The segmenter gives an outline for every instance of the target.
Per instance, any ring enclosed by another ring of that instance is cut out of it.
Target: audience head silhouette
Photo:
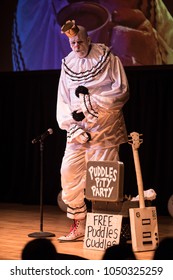
[[[22,251],[22,260],[53,260],[57,259],[57,252],[55,247],[51,241],[51,240],[43,238],[39,238],[28,242],[24,247]]]
[[[173,260],[173,237],[167,237],[163,239],[162,239],[159,244],[154,253],[153,259],[156,260]]]
[[[119,243],[121,244],[114,245],[106,249],[104,254],[102,258],[104,260],[135,260],[136,258],[134,253],[132,249],[132,245],[129,243]]]

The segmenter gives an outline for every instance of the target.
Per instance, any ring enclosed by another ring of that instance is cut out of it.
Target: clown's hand
[[[75,95],[79,98],[79,94],[81,94],[88,95],[89,93],[88,88],[87,88],[84,86],[78,86],[75,91]]]
[[[89,142],[91,139],[91,137],[89,133],[87,132],[83,132],[83,133],[79,135],[75,138],[78,143],[83,144]]]

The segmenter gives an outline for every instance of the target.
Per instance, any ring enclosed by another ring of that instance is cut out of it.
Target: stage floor
[[[32,233],[39,232],[41,227],[40,224],[40,206],[36,205],[32,205],[12,204],[0,203],[0,231],[1,235],[0,242],[0,260],[21,260],[21,253],[23,248],[28,241],[32,240],[32,237],[28,237],[28,234]],[[70,220],[66,218],[66,213],[60,210],[58,206],[49,206],[45,205],[43,208],[43,226],[42,228],[44,232],[49,232],[55,234],[55,237],[51,237],[52,242],[56,246],[57,252],[62,253],[71,254],[83,257],[90,260],[99,260],[102,258],[104,251],[100,250],[95,250],[87,249],[83,248],[83,241],[75,242],[61,243],[56,239],[60,236],[66,234],[69,230],[71,224]],[[158,216],[159,239],[167,237],[173,237],[173,218],[170,216]],[[152,259],[154,251],[148,251],[146,252],[141,252],[135,253],[137,260],[148,260]]]

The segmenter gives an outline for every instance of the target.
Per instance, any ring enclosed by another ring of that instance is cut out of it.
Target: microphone
[[[49,135],[53,134],[53,129],[49,128],[50,129],[47,129],[44,133],[32,140],[32,144],[34,144],[38,142],[39,141],[43,140]]]

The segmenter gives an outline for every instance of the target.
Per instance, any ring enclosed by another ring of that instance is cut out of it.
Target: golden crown
[[[69,20],[62,26],[61,30],[61,34],[62,33],[66,34],[69,38],[76,36],[79,31],[79,29],[77,25],[76,25],[74,20]]]

